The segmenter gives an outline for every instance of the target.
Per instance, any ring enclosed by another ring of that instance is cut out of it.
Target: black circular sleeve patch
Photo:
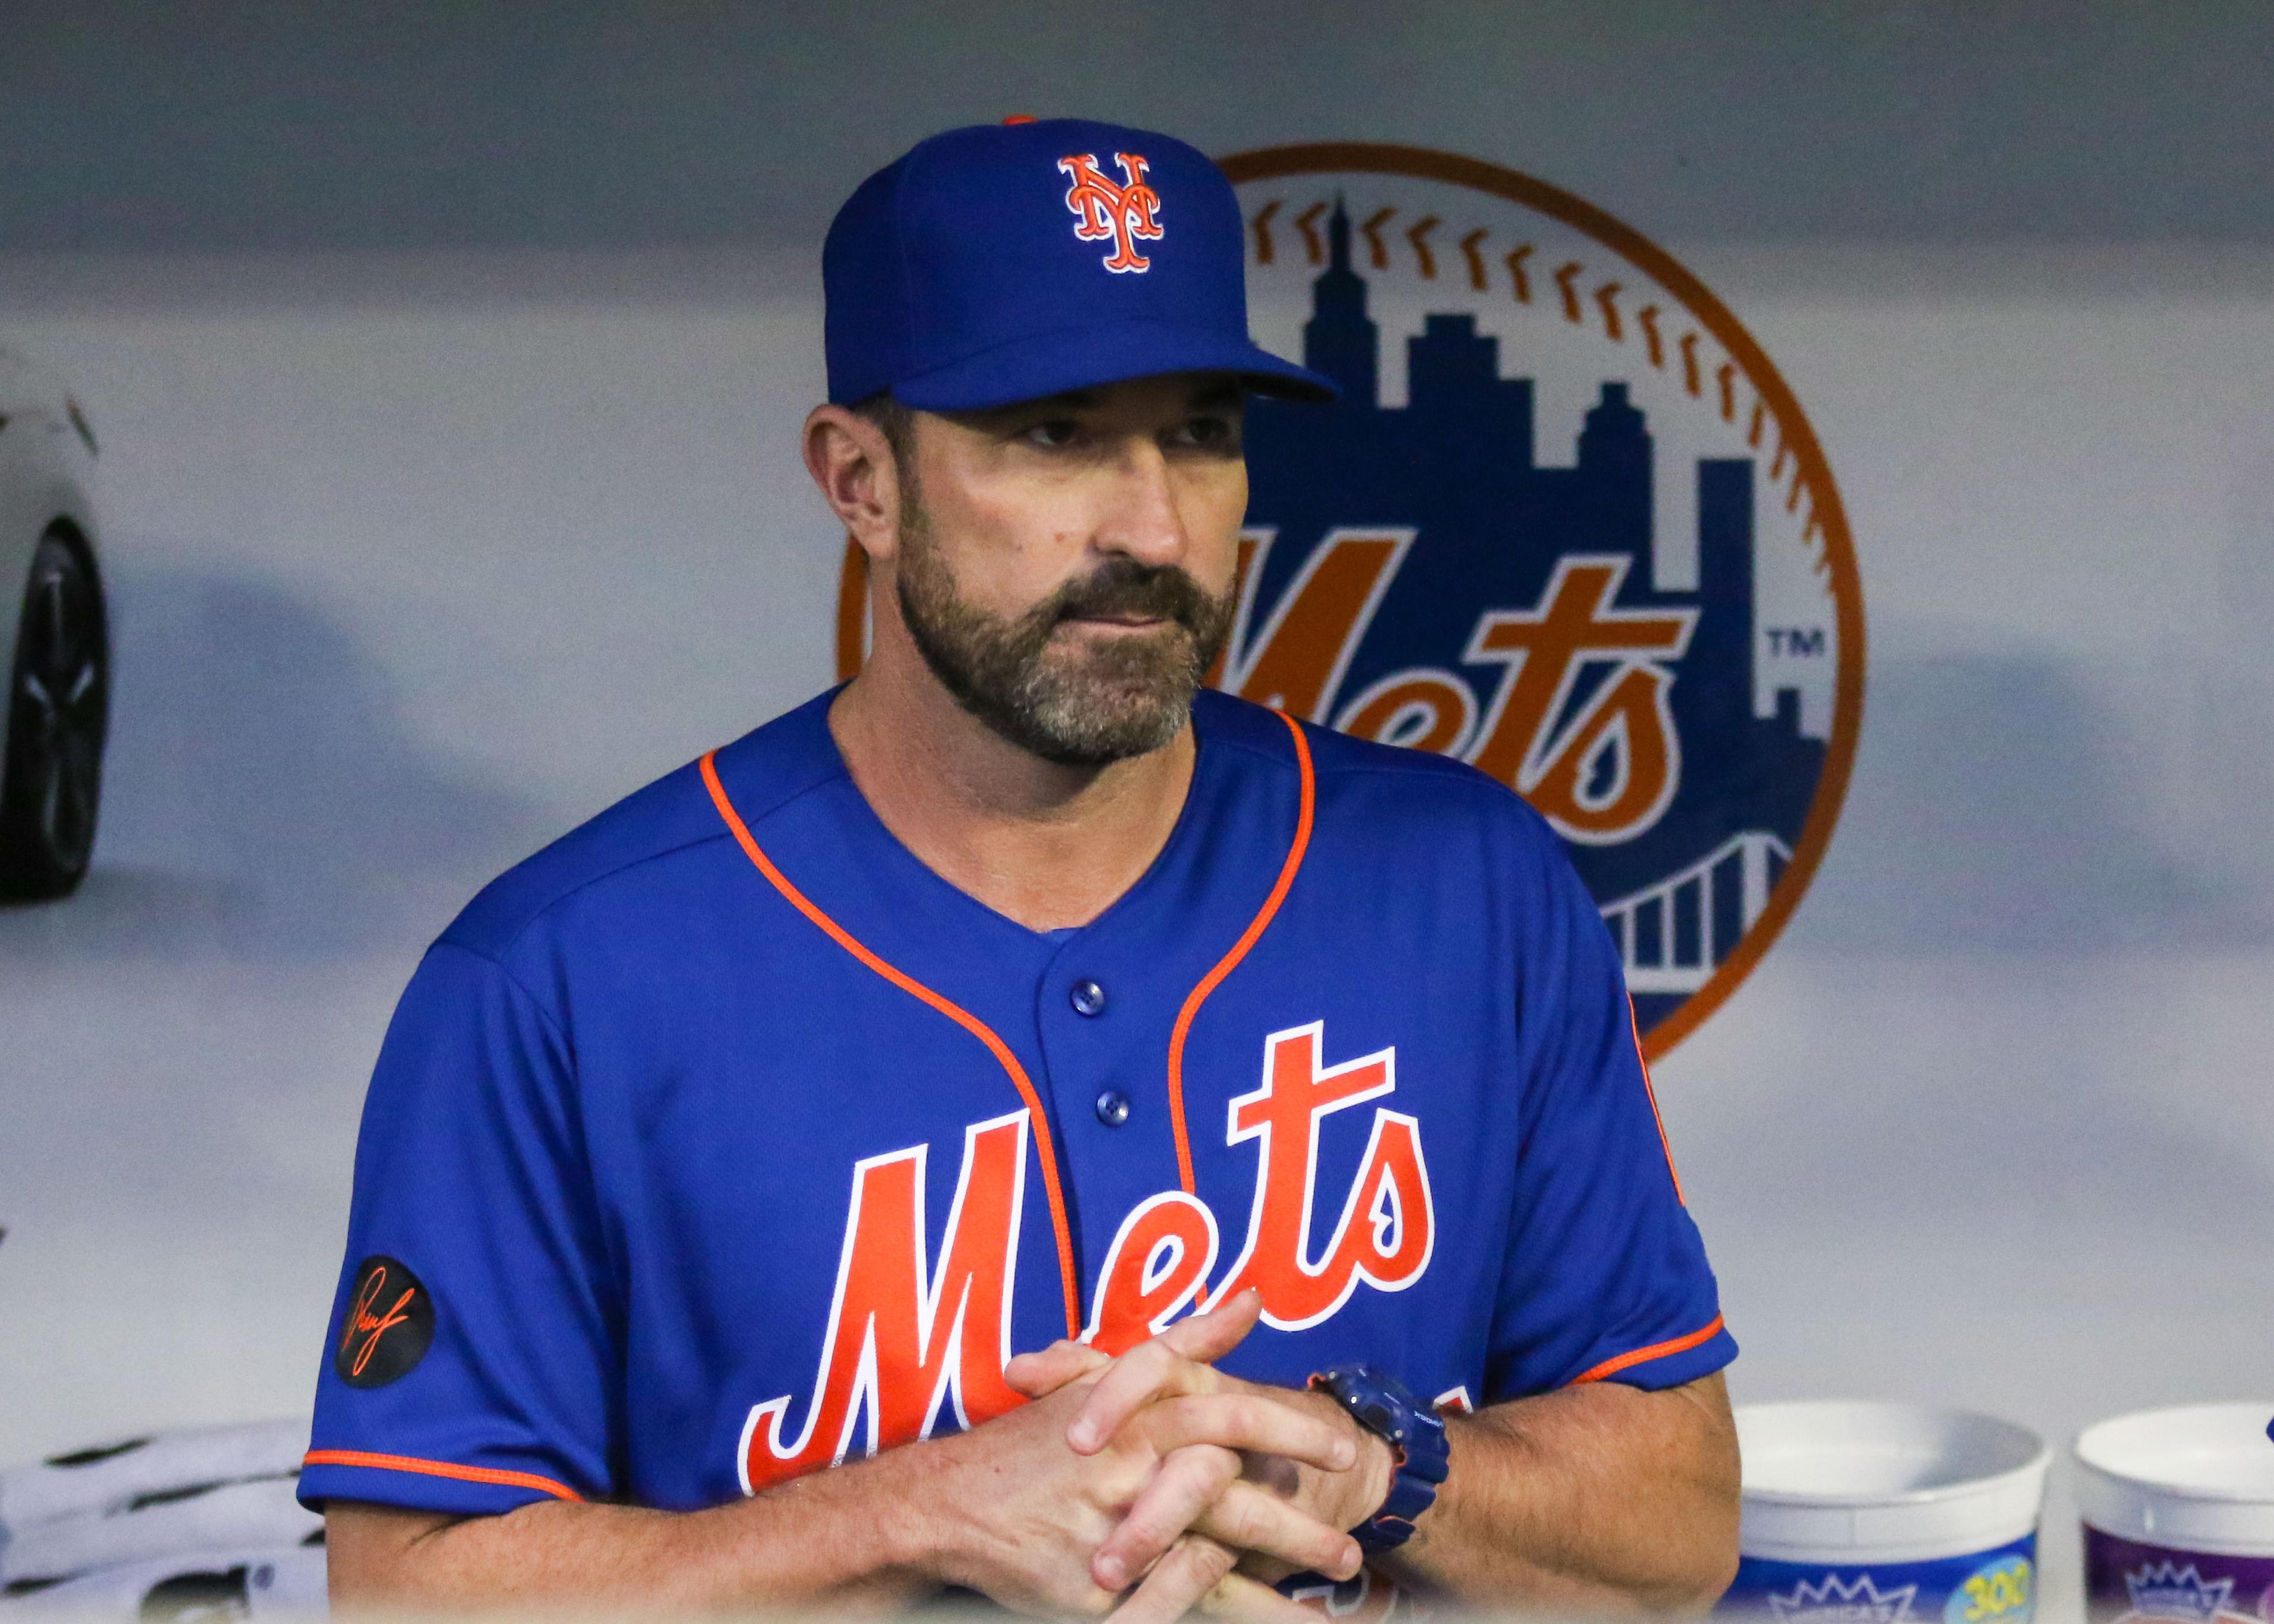
[[[420,1363],[432,1342],[435,1315],[429,1291],[407,1266],[390,1257],[373,1254],[358,1266],[335,1348],[335,1370],[343,1380],[361,1389],[382,1387],[407,1374]]]

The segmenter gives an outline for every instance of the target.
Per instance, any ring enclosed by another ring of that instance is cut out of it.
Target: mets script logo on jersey
[[[811,1394],[793,1422],[794,1394],[769,1399],[749,1412],[738,1455],[746,1493],[843,1459],[857,1447],[870,1454],[930,1435],[946,1405],[967,1428],[1020,1402],[1002,1377],[1008,1357],[1030,1119],[1022,1110],[967,1128],[954,1198],[936,1263],[928,1257],[924,1218],[929,1147],[917,1146],[856,1163],[831,1312]],[[1374,1109],[1359,1171],[1345,1192],[1317,1188],[1321,1120],[1396,1092],[1394,1049],[1328,1065],[1322,1022],[1267,1037],[1260,1086],[1228,1103],[1226,1144],[1256,1146],[1256,1181],[1240,1252],[1221,1271],[1218,1217],[1203,1200],[1177,1190],[1143,1200],[1121,1221],[1099,1274],[1083,1340],[1116,1354],[1161,1331],[1183,1312],[1253,1287],[1261,1293],[1265,1320],[1286,1330],[1314,1326],[1337,1313],[1360,1286],[1396,1292],[1412,1285],[1429,1267],[1436,1228],[1418,1120],[1382,1105]],[[1322,1248],[1314,1248],[1314,1216],[1321,1208],[1339,1214]]]
[[[1459,756],[1525,796],[1562,835],[1620,948],[1651,1053],[1692,1028],[1756,961],[1799,898],[1835,821],[1860,718],[1863,617],[1849,535],[1827,462],[1790,391],[1736,319],[1669,257],[1595,208],[1529,177],[1413,149],[1338,146],[1226,159],[1248,220],[1252,324],[1259,339],[1338,380],[1342,398],[1330,407],[1259,399],[1247,417],[1251,486],[1234,640],[1214,680],[1226,689],[1360,736]]]
[[[1115,273],[1146,273],[1152,261],[1136,252],[1136,242],[1162,240],[1164,234],[1157,216],[1162,199],[1145,180],[1148,161],[1138,154],[1116,153],[1113,159],[1124,176],[1120,185],[1107,177],[1094,154],[1071,154],[1060,160],[1057,167],[1071,180],[1065,204],[1075,216],[1074,235],[1081,241],[1109,243],[1112,247],[1103,261],[1106,270]]]

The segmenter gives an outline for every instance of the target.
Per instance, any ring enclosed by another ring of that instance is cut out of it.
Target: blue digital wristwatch
[[[1448,1473],[1449,1453],[1444,1425],[1433,1410],[1396,1380],[1367,1365],[1337,1365],[1310,1377],[1309,1387],[1332,1395],[1361,1426],[1388,1440],[1393,1451],[1395,1475],[1388,1497],[1373,1517],[1348,1531],[1365,1553],[1378,1553],[1401,1546],[1412,1535],[1416,1519],[1432,1505]]]

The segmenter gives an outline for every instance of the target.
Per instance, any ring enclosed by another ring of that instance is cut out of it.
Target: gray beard
[[[903,513],[896,589],[902,618],[930,669],[961,707],[1003,739],[1043,759],[1071,766],[1101,766],[1161,748],[1186,725],[1193,696],[1228,636],[1234,611],[1232,598],[1213,598],[1182,570],[1118,557],[1013,620],[994,617],[964,601],[919,509]],[[1069,619],[1097,613],[1163,617],[1169,626],[1084,649],[1050,645],[1055,628]]]

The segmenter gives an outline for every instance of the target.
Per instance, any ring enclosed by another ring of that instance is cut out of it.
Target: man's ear
[[[834,403],[816,407],[804,423],[802,446],[804,462],[817,486],[853,540],[867,553],[872,564],[890,560],[897,552],[900,506],[897,465],[890,445],[880,427],[859,414]]]

